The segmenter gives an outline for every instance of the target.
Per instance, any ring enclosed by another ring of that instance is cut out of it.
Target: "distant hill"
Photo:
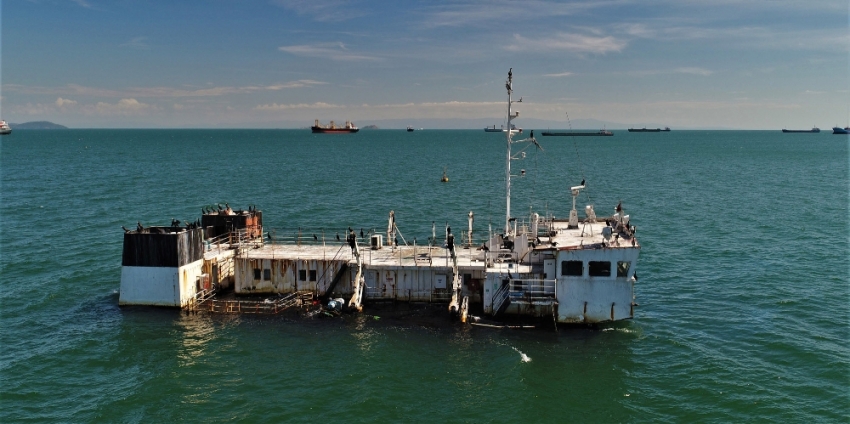
[[[362,129],[379,129],[378,126],[374,125],[369,125],[362,127]]]
[[[9,125],[13,130],[42,129],[68,129],[68,127],[47,121],[33,121],[19,124],[11,123]]]

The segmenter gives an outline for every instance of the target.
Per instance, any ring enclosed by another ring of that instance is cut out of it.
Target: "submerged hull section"
[[[200,260],[180,267],[143,267],[126,266],[122,267],[119,297],[119,305],[139,305],[177,307],[185,307],[196,293],[196,283],[203,272],[204,261]]]

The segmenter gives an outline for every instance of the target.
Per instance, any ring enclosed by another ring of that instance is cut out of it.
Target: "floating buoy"
[[[446,173],[446,168],[444,168],[444,170],[443,174],[441,178],[441,182],[449,182],[449,179]]]

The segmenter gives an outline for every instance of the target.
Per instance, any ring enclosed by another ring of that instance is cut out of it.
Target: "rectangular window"
[[[310,281],[317,281],[317,271],[315,270],[310,270],[309,273]]]
[[[270,281],[271,279],[271,270],[269,269],[265,269],[263,270],[264,280]]]
[[[609,277],[611,274],[611,262],[607,261],[589,261],[589,276],[605,277]]]
[[[306,281],[306,270],[299,270],[299,280],[302,281]]]
[[[562,261],[562,269],[561,276],[583,276],[583,261]]]
[[[261,270],[256,268],[252,271],[254,271],[254,280],[260,280],[261,278]]]
[[[617,277],[625,277],[629,274],[628,273],[630,266],[630,262],[626,261],[618,261],[617,266]]]

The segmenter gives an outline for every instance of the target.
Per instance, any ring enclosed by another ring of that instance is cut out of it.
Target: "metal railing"
[[[521,280],[517,279],[511,279],[508,284],[509,295],[512,302],[541,303],[548,303],[556,299],[556,280],[528,279]]]
[[[195,302],[193,310],[203,310],[214,313],[235,313],[258,314],[277,314],[290,308],[303,305],[312,301],[315,295],[311,292],[296,292],[277,298],[269,298],[261,300],[235,299],[217,299],[213,297],[207,297],[201,302]]]
[[[497,315],[502,307],[505,305],[505,302],[509,302],[510,296],[509,297],[510,289],[510,283],[502,285],[493,295],[492,302],[492,312],[493,316]]]

